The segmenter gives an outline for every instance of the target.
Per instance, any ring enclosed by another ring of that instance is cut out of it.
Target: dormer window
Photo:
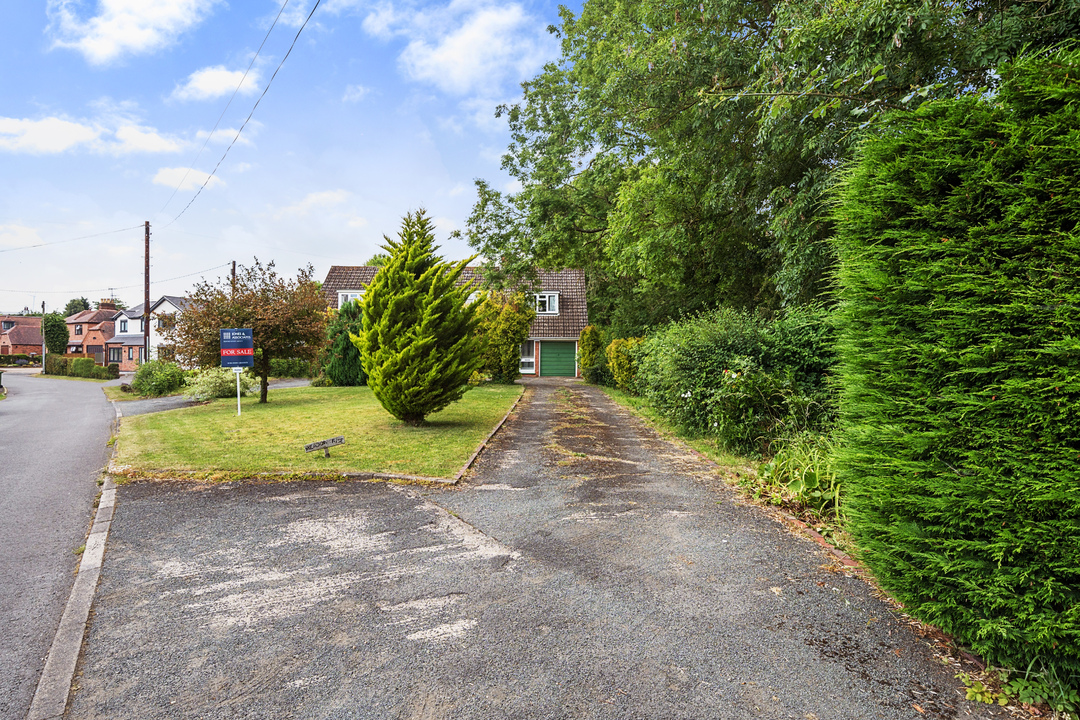
[[[340,308],[345,304],[353,300],[361,300],[363,295],[363,290],[346,290],[338,292],[338,301],[339,299],[338,307]]]
[[[559,293],[540,293],[536,295],[536,311],[538,315],[559,315]]]
[[[128,330],[128,321],[125,319],[121,319],[119,323],[119,333],[126,333]]]

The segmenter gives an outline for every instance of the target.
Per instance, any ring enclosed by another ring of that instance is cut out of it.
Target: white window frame
[[[519,371],[524,374],[535,374],[535,353],[536,343],[533,339],[528,339],[520,346],[519,351],[521,355],[520,360]]]
[[[339,309],[346,303],[352,300],[358,300],[362,299],[364,292],[363,290],[343,290],[338,292],[338,307]]]
[[[559,315],[559,292],[543,292],[536,294],[536,313],[539,315]]]

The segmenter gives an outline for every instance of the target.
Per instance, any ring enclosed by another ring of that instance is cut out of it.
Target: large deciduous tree
[[[351,338],[360,351],[369,386],[387,411],[409,425],[421,425],[426,416],[443,408],[463,395],[469,378],[481,364],[481,340],[475,332],[477,305],[466,302],[473,290],[472,284],[455,285],[470,259],[451,265],[435,255],[433,225],[423,210],[405,215],[397,240],[386,238],[389,257],[367,288],[362,301],[364,320],[362,330]]]
[[[521,292],[511,293],[494,291],[485,294],[478,309],[479,325],[478,330],[484,342],[482,371],[491,375],[492,380],[499,383],[512,384],[520,377],[521,346],[528,337],[531,324],[536,315],[534,296]]]
[[[766,309],[809,301],[829,291],[833,227],[825,199],[838,174],[882,110],[914,108],[927,99],[974,92],[997,83],[994,67],[1026,47],[1037,50],[1080,35],[1080,4],[1074,0],[865,0],[793,0],[784,3],[756,0],[686,0],[658,1],[586,0],[578,17],[563,9],[561,57],[524,85],[522,100],[498,111],[508,119],[512,141],[502,165],[523,187],[507,195],[478,180],[479,197],[466,232],[473,247],[509,274],[527,274],[529,267],[581,267],[590,277],[590,313],[625,335],[693,310],[718,304]]]
[[[318,284],[312,278],[314,270],[310,265],[298,271],[296,278],[290,279],[277,275],[273,260],[264,266],[257,258],[250,267],[238,266],[235,280],[204,281],[197,284],[184,311],[176,316],[174,325],[166,331],[176,348],[176,357],[180,362],[205,367],[220,365],[220,329],[225,328],[252,328],[256,353],[254,371],[260,378],[260,403],[267,403],[270,362],[276,358],[297,358],[313,360],[325,342],[325,301]]]

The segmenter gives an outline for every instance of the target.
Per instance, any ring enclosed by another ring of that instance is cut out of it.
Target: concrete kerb
[[[116,487],[111,478],[106,476],[93,525],[87,539],[74,585],[49,652],[31,704],[27,720],[46,720],[62,717],[66,708],[86,628],[93,599],[100,576],[105,548],[115,504]]]

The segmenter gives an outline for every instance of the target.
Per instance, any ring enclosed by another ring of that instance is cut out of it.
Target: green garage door
[[[575,376],[575,356],[576,350],[574,342],[564,342],[544,341],[540,344],[540,376],[566,376],[571,377]]]

